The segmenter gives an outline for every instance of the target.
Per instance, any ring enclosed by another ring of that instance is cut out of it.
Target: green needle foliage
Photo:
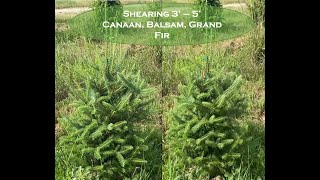
[[[199,4],[206,4],[210,6],[222,7],[220,6],[222,6],[220,2],[220,0],[197,0],[195,1]]]
[[[103,32],[107,30],[104,28],[103,28],[102,24],[104,21],[115,22],[120,22],[124,20],[122,17],[123,11],[123,7],[120,1],[118,0],[95,0],[91,6],[95,12],[95,18],[93,19],[95,22],[95,28],[96,28]],[[109,32],[105,32],[108,33],[112,33],[111,31]]]
[[[223,21],[222,14],[222,10],[221,8],[222,6],[219,0],[196,0],[196,3],[199,5],[198,9],[200,10],[198,18],[198,21],[203,22],[218,21],[222,22]],[[204,29],[199,29],[200,31],[204,31]]]
[[[110,73],[108,66],[105,78],[92,77],[88,77],[84,84],[81,85],[79,89],[73,90],[72,94],[77,101],[73,103],[76,108],[75,113],[68,117],[61,119],[60,121],[68,135],[60,137],[59,146],[67,152],[82,159],[80,166],[86,168],[90,168],[90,171],[98,173],[104,179],[122,179],[131,177],[133,173],[138,171],[140,166],[147,162],[143,158],[143,152],[149,150],[144,138],[138,136],[136,125],[137,123],[147,119],[153,112],[151,106],[154,97],[155,89],[148,87],[146,83],[140,77],[139,73],[135,74],[121,72],[115,73]]]
[[[197,79],[184,86],[179,87],[181,95],[178,98],[177,104],[174,109],[170,112],[169,120],[171,124],[167,134],[167,138],[169,145],[169,153],[172,158],[176,157],[181,160],[177,165],[177,169],[185,169],[190,175],[190,171],[198,174],[209,175],[212,177],[230,172],[238,159],[240,158],[239,147],[243,142],[240,131],[240,127],[235,118],[239,117],[245,110],[246,104],[242,95],[239,91],[239,87],[241,80],[241,76],[236,77],[234,74],[218,74],[214,76],[208,75],[206,79]],[[187,174],[187,172],[181,172],[181,174]]]

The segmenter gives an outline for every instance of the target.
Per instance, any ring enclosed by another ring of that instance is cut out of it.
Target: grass
[[[220,0],[221,4],[226,4],[239,3],[243,3],[246,1],[244,0]],[[195,1],[193,0],[174,0],[174,2],[183,3],[191,3]]]
[[[95,0],[55,0],[55,8],[58,9],[63,8],[80,7],[87,7],[91,6],[94,1]]]
[[[91,6],[94,1],[95,0],[55,0],[55,8],[58,9],[64,8],[79,7],[87,7]],[[139,3],[139,0],[120,0],[122,4],[130,4]],[[151,0],[142,0],[142,2],[151,2]],[[171,1],[169,0],[164,0],[164,2],[167,1]]]
[[[58,9],[64,8],[79,7],[87,7],[91,6],[94,0],[55,0],[55,8]],[[220,0],[221,3],[224,4],[240,3],[244,3],[246,1],[244,0]],[[190,3],[195,2],[192,0],[165,0],[162,2],[169,2],[186,3]],[[137,3],[140,1],[138,0],[121,0],[121,3],[124,4],[130,4]],[[152,0],[142,0],[142,2],[147,2]]]
[[[62,8],[79,7],[89,7],[93,1],[94,0],[55,0],[55,8],[58,9]]]
[[[241,37],[212,44],[181,46],[163,47],[163,60],[162,69],[158,68],[155,60],[154,47],[135,45],[127,45],[96,41],[83,37],[72,31],[68,25],[68,21],[75,15],[56,15],[56,32],[55,36],[56,42],[55,48],[56,54],[56,78],[55,82],[56,86],[55,95],[56,104],[57,142],[63,133],[63,129],[59,125],[59,119],[74,112],[71,103],[74,99],[69,94],[73,84],[81,84],[85,76],[94,73],[94,69],[90,67],[88,62],[99,63],[104,63],[107,56],[123,70],[140,71],[144,79],[153,86],[159,89],[163,86],[163,98],[159,93],[159,102],[162,101],[162,127],[158,125],[160,117],[154,116],[153,121],[146,124],[140,124],[141,131],[148,139],[151,148],[144,156],[149,164],[142,166],[132,176],[139,180],[154,179],[163,179],[167,180],[182,179],[184,175],[179,174],[175,165],[180,159],[170,159],[165,148],[166,144],[162,131],[166,131],[168,122],[167,113],[175,104],[175,98],[178,94],[177,85],[183,83],[194,76],[201,76],[205,66],[203,55],[209,55],[210,69],[217,70],[231,71],[243,76],[245,84],[238,90],[247,96],[249,106],[247,114],[240,119],[243,128],[247,130],[246,137],[248,141],[244,142],[241,160],[227,179],[245,180],[254,179],[264,179],[264,153],[265,149],[264,142],[264,104],[265,100],[264,87],[264,27],[259,23],[253,31]],[[81,166],[81,162],[71,154],[65,154],[61,148],[56,147],[56,179],[92,179],[96,175]],[[90,1],[64,1],[56,0],[57,8],[87,6]],[[194,179],[208,179],[197,174],[197,168],[194,168]],[[234,0],[226,0],[221,3],[234,3]],[[243,10],[245,14],[250,14],[249,10]],[[78,75],[81,71],[82,77]]]

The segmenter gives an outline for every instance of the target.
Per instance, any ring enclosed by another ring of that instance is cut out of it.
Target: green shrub
[[[241,81],[241,76],[237,77],[232,74],[218,74],[214,76],[210,75],[205,79],[197,79],[180,88],[181,95],[178,98],[177,104],[171,112],[169,117],[170,127],[167,134],[167,138],[169,145],[169,152],[171,157],[177,157],[181,161],[176,165],[181,169],[186,169],[190,175],[194,173],[213,176],[224,174],[230,172],[236,161],[241,155],[238,150],[243,141],[241,137],[240,127],[235,118],[239,117],[245,111],[246,105],[244,98],[239,92],[239,85]],[[186,175],[187,172],[180,172]]]
[[[152,113],[152,108],[148,107],[152,104],[155,89],[148,87],[146,83],[141,79],[139,73],[135,74],[121,72],[115,73],[109,73],[109,68],[104,78],[97,78],[96,76],[88,77],[82,88],[73,90],[72,96],[79,101],[73,103],[76,108],[76,112],[71,116],[60,119],[61,124],[66,131],[68,135],[60,137],[58,146],[69,154],[80,158],[79,163],[74,167],[82,167],[98,174],[103,178],[112,179],[122,179],[130,177],[135,172],[138,167],[146,162],[142,157],[144,151],[148,151],[148,147],[145,143],[143,138],[138,136],[136,132],[136,124],[148,118]]]

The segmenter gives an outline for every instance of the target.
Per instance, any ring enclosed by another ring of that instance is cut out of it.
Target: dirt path
[[[92,8],[86,7],[72,7],[74,8],[69,8],[55,9],[55,13],[56,15],[59,14],[79,14],[86,11],[90,10]],[[232,4],[228,4],[222,6],[225,8],[237,8],[246,7],[246,4],[244,3],[234,3]]]
[[[241,8],[246,7],[246,4],[244,3],[234,3],[232,4],[228,4],[222,6],[225,8]]]
[[[55,9],[55,13],[56,15],[59,14],[78,14],[89,10],[92,8],[86,7],[76,7],[72,8],[69,8]]]

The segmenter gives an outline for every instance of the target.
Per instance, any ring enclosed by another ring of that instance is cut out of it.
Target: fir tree
[[[220,2],[220,0],[197,0],[195,1],[199,4],[206,4],[210,6],[221,7],[222,6]]]
[[[147,162],[142,157],[142,153],[148,150],[148,146],[144,143],[145,139],[136,135],[135,124],[146,119],[152,114],[150,106],[152,102],[155,89],[149,87],[141,78],[139,74],[126,74],[123,72],[111,73],[107,65],[106,75],[103,78],[99,77],[88,77],[81,89],[73,91],[72,95],[76,100],[73,104],[76,108],[76,112],[70,116],[60,120],[67,133],[67,135],[60,138],[59,142],[59,146],[67,152],[78,156],[82,161],[81,166],[91,169],[89,170],[95,172],[105,179],[120,179],[129,178],[136,169],[136,168]]]
[[[238,122],[234,119],[241,115],[244,111],[246,106],[243,96],[239,93],[239,85],[241,81],[241,76],[235,77],[234,75],[223,74],[215,76],[208,75],[206,79],[197,79],[184,86],[180,86],[180,94],[176,106],[170,113],[169,120],[171,124],[166,137],[169,143],[170,156],[177,157],[181,160],[179,164],[182,168],[193,169],[198,166],[202,174],[208,174],[212,177],[230,172],[231,168],[236,160],[240,157],[238,150],[239,145],[241,145],[243,141],[240,134]]]

